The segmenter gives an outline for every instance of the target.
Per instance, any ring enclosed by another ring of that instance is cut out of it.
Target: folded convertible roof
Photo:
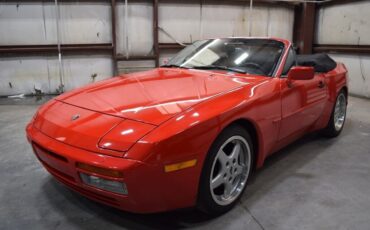
[[[337,64],[332,58],[328,55],[324,53],[317,53],[319,54],[305,55],[297,55],[297,64],[300,66],[310,66],[314,67],[316,73],[317,72],[328,72],[336,68]]]

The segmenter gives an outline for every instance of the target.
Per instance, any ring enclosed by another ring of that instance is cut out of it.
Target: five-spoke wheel
[[[220,148],[215,158],[212,166],[210,182],[210,187],[212,196],[216,203],[220,205],[227,205],[234,201],[240,194],[244,188],[248,173],[250,169],[251,157],[251,153],[249,145],[243,136],[233,136],[226,140]]]
[[[343,128],[345,121],[346,117],[347,101],[347,95],[345,91],[341,90],[337,96],[336,101],[334,105],[330,119],[327,125],[323,130],[323,134],[328,137],[335,137],[339,135]]]
[[[228,211],[237,202],[244,190],[252,168],[254,160],[253,147],[253,143],[251,137],[248,132],[244,127],[237,125],[231,125],[224,130],[214,142],[207,156],[204,166],[201,178],[199,190],[198,205],[202,210],[210,214],[219,214]]]
[[[334,126],[337,131],[341,130],[344,124],[346,113],[346,111],[347,101],[345,96],[342,92],[338,97],[336,103],[334,113]]]

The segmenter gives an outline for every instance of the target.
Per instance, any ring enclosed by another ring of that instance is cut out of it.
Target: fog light
[[[128,194],[127,188],[125,183],[119,181],[109,180],[95,176],[89,175],[84,173],[80,173],[80,176],[83,182],[84,183],[91,186],[104,190],[112,192],[121,194],[126,195]]]

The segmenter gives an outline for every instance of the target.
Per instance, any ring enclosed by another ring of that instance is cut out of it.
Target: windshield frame
[[[282,39],[268,38],[256,38],[250,37],[252,38],[240,37],[231,37],[227,38],[220,38],[208,39],[198,40],[191,44],[193,44],[196,42],[204,42],[201,46],[204,44],[209,44],[216,40],[229,40],[233,40],[235,39],[237,41],[244,40],[261,42],[265,41],[267,45],[269,43],[273,45],[274,45],[275,42],[277,49],[280,45],[281,51],[278,58],[277,58],[275,63],[271,70],[268,74],[262,74],[250,73],[246,72],[243,74],[249,75],[253,75],[271,77],[271,78],[278,77],[279,70],[281,69],[281,65],[286,55],[287,47],[289,47],[289,42]],[[183,49],[180,51],[167,62],[168,63],[160,66],[160,67],[164,68],[168,67],[172,65],[172,67],[177,67],[170,62],[173,61]],[[183,66],[183,64],[180,64],[179,68],[192,69],[196,69],[196,67],[194,68],[186,66]],[[232,70],[229,71],[232,72]]]

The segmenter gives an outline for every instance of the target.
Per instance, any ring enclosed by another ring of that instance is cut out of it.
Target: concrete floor
[[[151,215],[136,215],[122,212],[91,201],[69,190],[54,180],[41,166],[34,156],[25,138],[24,127],[37,108],[33,99],[0,99],[0,161],[0,229],[152,229],[169,229],[190,227],[196,228],[229,229],[348,229],[369,229],[370,223],[370,100],[350,97],[348,117],[343,133],[337,139],[326,139],[317,134],[311,134],[284,149],[268,159],[264,167],[253,176],[241,201],[232,211],[219,217],[211,219],[193,210],[185,210],[168,213]]]

